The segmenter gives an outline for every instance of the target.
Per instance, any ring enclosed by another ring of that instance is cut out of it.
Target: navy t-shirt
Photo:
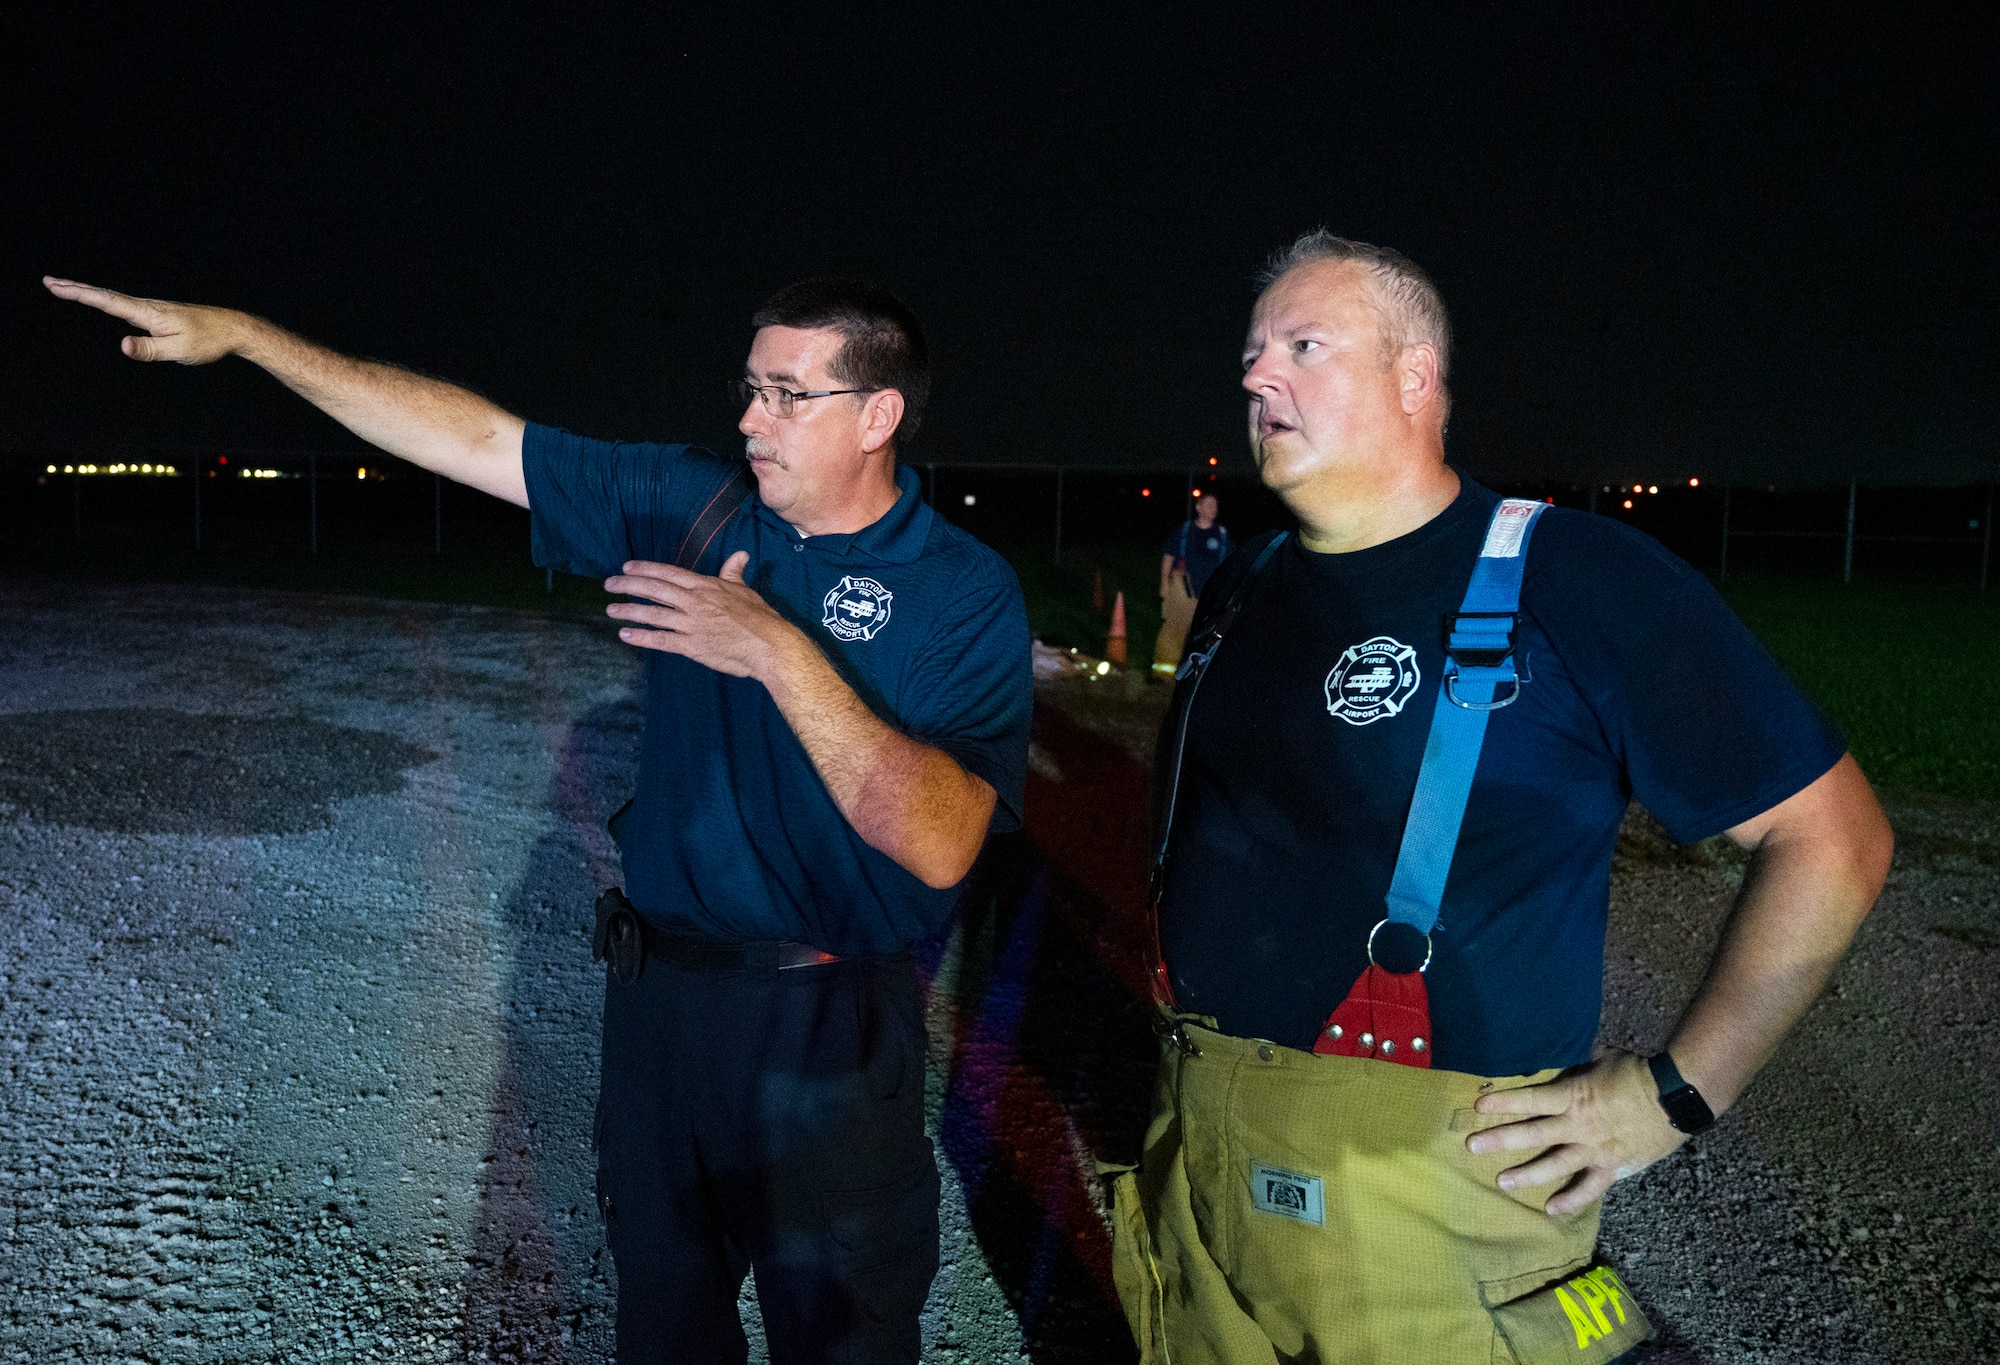
[[[649,919],[730,939],[797,940],[840,954],[896,951],[939,928],[955,903],[955,889],[934,890],[862,840],[837,807],[805,750],[761,683],[720,673],[681,657],[648,650],[645,656],[645,728],[634,801],[614,822],[631,900]],[[945,752],[997,791],[996,829],[1019,825],[1032,698],[1028,627],[1019,583],[1004,559],[934,513],[920,498],[915,473],[901,469],[899,502],[880,520],[856,534],[804,537],[750,493],[695,566],[709,575],[739,549],[751,553],[745,581],[817,643],[875,714],[911,737]],[[615,574],[628,559],[673,563],[684,535],[728,473],[727,461],[699,447],[599,442],[530,423],[522,443],[536,563],[591,576]]]
[[[1232,547],[1226,528],[1219,523],[1204,530],[1191,519],[1169,534],[1162,547],[1161,555],[1174,557],[1187,575],[1190,592],[1198,597],[1214,572],[1226,559]]]
[[[1587,1061],[1598,1029],[1610,862],[1627,802],[1635,796],[1683,843],[1710,836],[1777,805],[1827,772],[1845,745],[1700,575],[1648,537],[1610,519],[1551,507],[1540,519],[1527,549],[1519,640],[1527,677],[1516,703],[1492,713],[1441,909],[1427,978],[1436,1067],[1482,1075],[1515,1075]],[[1311,554],[1292,536],[1260,573],[1195,695],[1161,912],[1162,947],[1180,1007],[1215,1017],[1224,1031],[1310,1050],[1323,1023],[1366,967],[1365,938],[1384,905],[1435,704],[1444,613],[1459,607],[1497,495],[1464,479],[1459,497],[1429,524],[1385,544],[1346,554]],[[1196,621],[1217,610],[1248,566],[1239,553],[1212,580]],[[1368,667],[1375,688],[1357,705],[1342,667],[1402,658],[1397,667]]]

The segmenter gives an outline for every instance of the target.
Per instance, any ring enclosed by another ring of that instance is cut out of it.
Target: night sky
[[[353,442],[240,361],[194,372],[123,361],[117,324],[41,294],[45,271],[136,292],[246,307],[322,341],[467,383],[524,415],[597,435],[734,441],[723,385],[740,370],[750,309],[776,285],[822,270],[872,275],[904,294],[931,328],[939,379],[915,459],[1247,464],[1236,376],[1253,271],[1272,249],[1317,224],[1403,249],[1437,276],[1458,327],[1452,454],[1481,475],[1909,482],[1992,478],[2000,445],[1994,46],[1970,9],[1687,14],[1676,7],[1356,6],[778,7],[630,5],[531,9],[424,6],[64,7],[73,18],[5,21],[7,278],[0,280],[0,446],[21,461],[98,441],[342,449]]]

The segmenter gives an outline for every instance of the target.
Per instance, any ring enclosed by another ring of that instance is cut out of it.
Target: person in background
[[[1196,501],[1194,517],[1169,534],[1162,547],[1160,593],[1162,605],[1162,625],[1156,640],[1154,671],[1171,677],[1177,668],[1197,603],[1208,578],[1230,553],[1231,543],[1227,529],[1218,523],[1219,500],[1213,492],[1203,492]]]

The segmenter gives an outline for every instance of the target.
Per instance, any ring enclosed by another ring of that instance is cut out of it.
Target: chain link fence
[[[525,555],[525,513],[377,452],[236,449],[120,450],[47,457],[9,480],[16,543],[90,542],[113,554],[170,546],[217,557],[249,551],[302,554]],[[1854,479],[1830,486],[1745,485],[1693,478],[1661,484],[1639,478],[1593,482],[1506,481],[1498,489],[1612,517],[1640,528],[1718,581],[1744,572],[1831,577],[1913,578],[1987,586],[1991,577],[1994,485],[1897,486]],[[917,463],[923,494],[939,511],[983,539],[1018,555],[1041,546],[1058,563],[1086,546],[1156,547],[1188,516],[1195,494],[1214,492],[1236,541],[1291,522],[1287,509],[1248,470],[1201,465]]]

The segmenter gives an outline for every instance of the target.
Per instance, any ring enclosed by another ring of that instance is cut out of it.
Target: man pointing
[[[608,958],[602,1092],[597,1116],[599,1201],[618,1272],[617,1348],[621,1362],[745,1360],[735,1299],[752,1265],[774,1362],[917,1360],[919,1314],[936,1267],[938,1177],[923,1123],[925,1037],[908,945],[940,927],[990,828],[1019,823],[1031,699],[1027,628],[1019,586],[999,556],[932,513],[894,451],[916,428],[930,386],[926,345],[916,317],[886,290],[843,280],[812,280],[781,290],[760,308],[739,394],[749,468],[692,446],[598,442],[526,422],[471,392],[391,366],[344,357],[243,312],[141,299],[54,278],[49,290],[142,328],[122,344],[132,358],[198,364],[240,354],[382,450],[531,510],[536,563],[606,577],[622,639],[647,650],[645,731],[635,798],[613,821],[630,897],[600,902],[599,948]]]

